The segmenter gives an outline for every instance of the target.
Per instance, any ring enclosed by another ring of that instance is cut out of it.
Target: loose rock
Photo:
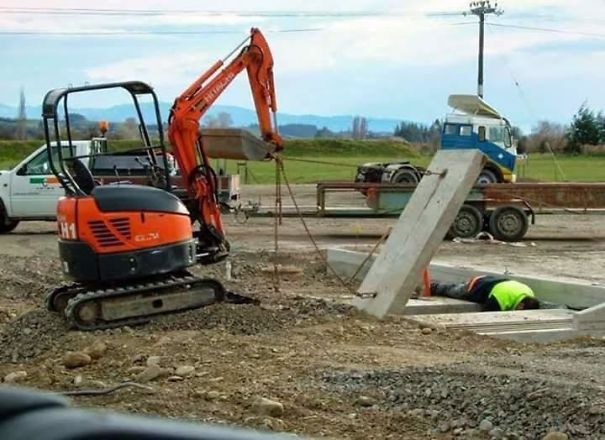
[[[274,417],[279,417],[283,415],[284,411],[283,405],[279,402],[262,397],[258,397],[253,401],[251,406],[251,410],[258,415],[262,415]]]
[[[498,428],[495,428],[489,431],[489,433],[490,437],[495,440],[499,440],[503,437],[503,433],[504,434],[502,430]]]
[[[67,352],[63,359],[64,366],[71,369],[86,366],[92,362],[91,356],[85,353],[81,352]]]
[[[170,372],[167,370],[162,368],[157,365],[151,365],[143,371],[136,376],[135,380],[139,382],[147,382],[152,381],[158,378],[168,376]]]
[[[215,400],[219,398],[220,397],[220,393],[217,391],[207,391],[205,394],[204,398],[207,400]]]
[[[149,356],[147,359],[146,364],[148,366],[152,366],[154,365],[158,367],[161,361],[161,357],[159,356]]]
[[[184,377],[188,377],[192,375],[195,371],[195,367],[193,366],[188,365],[184,365],[176,368],[175,374],[178,376]]]
[[[569,438],[567,434],[560,432],[550,432],[543,437],[542,440],[568,440]]]
[[[480,422],[479,426],[479,430],[486,432],[488,432],[492,430],[493,428],[493,424],[490,420],[486,419],[484,419]]]
[[[174,382],[183,381],[184,379],[183,377],[176,375],[172,375],[174,376],[169,376],[166,380],[170,382]]]
[[[421,329],[421,333],[425,335],[428,335],[432,333],[432,329],[428,327],[425,327]]]
[[[25,371],[18,371],[7,374],[4,378],[4,383],[16,383],[21,381],[27,377],[27,372]]]
[[[451,428],[451,426],[449,422],[445,421],[440,423],[439,422],[438,429],[441,433],[445,433],[449,431]]]
[[[376,400],[368,396],[359,396],[356,401],[356,405],[364,407],[370,407],[376,404]]]
[[[89,355],[92,359],[97,359],[101,358],[105,354],[107,350],[107,346],[104,342],[100,341],[96,341],[96,342],[85,350],[85,353]]]

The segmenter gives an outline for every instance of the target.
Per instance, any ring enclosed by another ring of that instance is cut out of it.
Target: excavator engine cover
[[[106,282],[140,278],[182,270],[196,263],[196,247],[192,232],[188,210],[176,196],[156,188],[134,185],[96,187],[88,197],[73,198],[68,196],[60,199],[58,207],[59,239],[59,250],[64,273],[76,282]]]

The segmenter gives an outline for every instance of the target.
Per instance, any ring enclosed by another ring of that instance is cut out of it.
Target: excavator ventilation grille
[[[99,245],[104,247],[115,246],[124,244],[108,227],[106,223],[102,220],[90,220],[88,223],[95,238],[98,241]],[[131,235],[130,224],[128,218],[115,218],[110,220],[111,225],[126,239],[130,239]]]
[[[131,235],[130,220],[126,217],[122,218],[114,218],[109,220],[111,224],[123,237],[129,240],[131,239]]]

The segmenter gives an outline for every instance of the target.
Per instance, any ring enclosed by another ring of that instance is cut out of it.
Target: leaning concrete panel
[[[414,192],[410,201],[400,216],[381,252],[370,269],[359,290],[361,294],[377,294],[370,302],[358,303],[358,307],[378,317],[382,317],[390,313],[401,313],[419,280],[421,272],[427,266],[443,239],[479,174],[483,163],[483,155],[477,150],[441,150],[436,154],[428,168],[429,173],[424,176]]]

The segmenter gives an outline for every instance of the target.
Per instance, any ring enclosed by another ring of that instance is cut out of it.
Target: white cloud
[[[88,69],[85,73],[90,80],[97,82],[105,82],[141,79],[157,87],[174,87],[175,84],[183,88],[198,76],[218,58],[211,58],[208,54],[196,53],[185,53],[177,53],[133,58]]]
[[[476,17],[445,17],[427,16],[423,11],[461,11],[467,7],[466,0],[408,0],[331,0],[267,0],[263,1],[223,0],[218,4],[209,6],[194,0],[167,1],[163,0],[100,1],[91,6],[82,4],[81,0],[3,0],[3,6],[22,7],[78,7],[144,9],[218,9],[226,11],[291,10],[331,11],[368,10],[409,11],[408,16],[325,19],[281,19],[248,17],[226,14],[220,16],[171,14],[149,17],[86,17],[0,14],[0,30],[18,30],[113,31],[125,29],[169,27],[173,29],[211,29],[215,26],[241,29],[243,36],[251,25],[259,25],[265,32],[274,54],[280,98],[292,110],[306,102],[305,110],[312,111],[320,105],[342,109],[366,106],[380,112],[400,89],[410,89],[410,93],[438,99],[440,109],[447,88],[463,86],[472,91],[476,72],[477,30]],[[569,83],[580,89],[584,85],[574,83],[574,76],[599,78],[605,68],[604,48],[586,36],[487,26],[486,39],[486,81],[491,91],[499,87],[514,94],[508,71],[510,66],[519,79],[547,93],[549,88],[563,87]],[[193,37],[158,41],[162,44],[146,46],[147,55],[140,55],[140,39],[123,41],[125,59],[110,61],[99,60],[96,66],[83,69],[87,79],[94,82],[133,79],[145,80],[162,89],[161,96],[174,96],[216,60],[227,52],[241,40],[237,34],[216,38]],[[605,11],[603,0],[584,0],[575,3],[565,0],[501,0],[506,13],[500,17],[489,17],[490,22],[603,34],[602,26],[605,20],[599,18]],[[323,31],[304,33],[275,33],[273,29],[319,27]],[[248,90],[244,83],[233,103],[248,105]],[[317,105],[316,93],[327,98]],[[471,22],[467,25],[452,25],[459,22]],[[577,91],[582,97],[589,92]],[[576,45],[583,50],[572,51]],[[400,78],[385,77],[400,74]],[[396,99],[403,100],[404,96],[399,94]]]

